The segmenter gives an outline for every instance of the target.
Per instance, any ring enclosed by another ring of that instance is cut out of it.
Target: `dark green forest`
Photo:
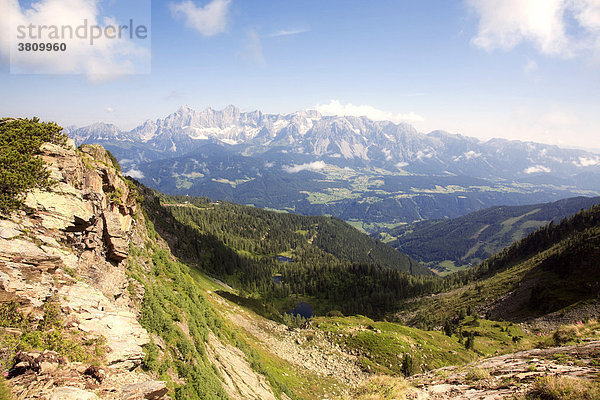
[[[415,269],[416,264],[407,257],[361,233],[339,220],[327,217],[309,217],[278,213],[227,203],[213,203],[206,198],[176,197],[164,196],[140,185],[139,189],[144,198],[144,209],[161,236],[166,239],[175,255],[248,294],[259,295],[267,304],[271,299],[286,298],[293,294],[312,297],[326,305],[327,310],[337,310],[347,314],[361,314],[379,317],[394,309],[398,300],[445,289],[451,281],[427,275],[419,275],[388,267],[400,264],[391,255],[406,261]],[[287,261],[278,261],[275,256],[283,254]],[[281,283],[274,281],[274,275],[280,279]]]
[[[400,304],[398,316],[411,315],[405,322],[411,325],[426,327],[439,326],[450,320],[455,322],[466,308],[477,309],[485,314],[488,319],[520,322],[558,312],[562,313],[590,304],[595,304],[600,297],[600,205],[596,205],[569,218],[543,227],[471,269],[447,276],[456,286],[456,290],[442,296],[426,297]]]
[[[302,216],[294,214],[274,212],[227,202],[212,203],[208,198],[197,197],[160,195],[161,201],[178,221],[196,228],[201,232],[215,235],[227,245],[239,251],[266,258],[272,258],[281,254],[287,254],[288,258],[307,261],[318,259],[331,255],[336,258],[358,263],[372,264],[378,267],[398,270],[415,274],[429,274],[428,270],[404,254],[360,232],[340,219],[323,216]]]
[[[575,266],[589,263],[589,272],[597,273],[600,269],[600,259],[595,257],[598,251],[596,244],[600,235],[600,205],[595,205],[588,209],[579,212],[570,218],[566,218],[558,223],[551,223],[539,229],[495,255],[490,257],[475,268],[459,274],[465,277],[469,280],[486,278],[505,270],[519,263],[553,247],[562,242],[562,248],[549,256],[544,263],[544,269],[565,275],[575,272]]]
[[[561,222],[543,227],[475,267],[443,278],[427,275],[418,275],[384,266],[385,252],[378,253],[377,263],[361,259],[371,241],[355,235],[362,235],[338,220],[327,217],[308,217],[264,211],[259,209],[227,203],[214,203],[207,198],[169,197],[140,186],[146,213],[155,224],[157,230],[169,243],[175,254],[206,272],[225,281],[250,296],[258,296],[267,305],[294,295],[307,296],[324,305],[326,310],[336,310],[348,315],[359,314],[380,318],[394,312],[402,301],[414,297],[443,292],[476,281],[480,281],[514,266],[559,243],[570,243],[565,250],[546,260],[544,267],[549,272],[569,275],[574,267],[571,259],[574,253],[581,259],[584,265],[593,264],[595,242],[589,240],[589,235],[582,241],[582,232],[599,228],[600,206],[595,206]],[[275,258],[283,254],[287,261],[282,263]]]

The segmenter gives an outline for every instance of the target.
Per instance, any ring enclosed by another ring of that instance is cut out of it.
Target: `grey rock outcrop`
[[[101,146],[84,146],[77,150],[71,145],[63,147],[51,144],[43,144],[39,157],[43,159],[54,183],[50,189],[29,191],[25,200],[26,210],[13,212],[10,216],[0,216],[0,301],[15,301],[23,313],[37,320],[42,319],[44,305],[50,300],[59,307],[64,319],[64,328],[83,341],[101,339],[105,353],[102,379],[86,374],[89,366],[69,362],[45,353],[21,355],[21,364],[14,366],[21,372],[8,381],[16,398],[65,399],[117,399],[126,393],[134,394],[130,385],[139,383],[143,398],[159,399],[166,398],[166,386],[136,369],[144,357],[142,346],[151,341],[148,332],[138,323],[139,305],[144,293],[143,287],[136,286],[127,275],[125,261],[132,243],[144,243],[134,218],[137,208],[134,191],[122,177],[108,153]],[[11,334],[23,334],[15,329]]]
[[[145,381],[147,382],[142,382],[125,386],[122,390],[123,392],[122,398],[128,400],[140,400],[144,399],[151,400],[156,400],[160,399],[164,397],[168,391],[168,389],[165,382],[159,381]]]
[[[53,390],[48,400],[97,400],[101,399],[94,393],[73,387],[65,386],[63,387],[58,387]]]
[[[77,316],[79,330],[97,336],[107,338],[108,353],[106,361],[109,366],[128,369],[132,369],[140,364],[144,356],[142,346],[150,342],[150,338],[146,330],[139,325],[136,314],[129,310],[117,307],[112,303],[98,290],[82,282],[78,282],[74,285],[62,287],[58,294],[69,312]]]

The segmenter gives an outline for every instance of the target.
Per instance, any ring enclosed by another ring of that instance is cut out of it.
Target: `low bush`
[[[574,325],[565,325],[567,326],[562,326],[557,329],[553,334],[553,340],[556,345],[562,345],[575,340],[580,336],[579,328]]]
[[[12,364],[13,358],[19,351],[44,350],[54,351],[66,357],[71,361],[97,363],[104,359],[105,351],[104,338],[96,338],[88,339],[79,334],[64,327],[62,323],[63,315],[57,303],[50,301],[45,303],[43,309],[44,313],[42,319],[38,321],[28,315],[23,314],[19,309],[18,303],[12,301],[0,303],[0,327],[12,328],[12,331],[6,330],[0,332],[0,370],[7,370]]]
[[[28,189],[49,187],[52,183],[43,161],[35,155],[39,153],[41,144],[47,142],[62,145],[66,143],[67,138],[62,132],[62,128],[54,123],[41,123],[37,118],[31,119],[9,119],[5,118],[0,121],[0,212],[9,212],[22,206],[24,195]]]
[[[525,399],[532,400],[600,400],[600,389],[599,385],[579,378],[573,378],[553,376],[545,376],[537,379],[532,389]]]
[[[488,369],[480,368],[471,368],[467,373],[465,377],[466,380],[470,382],[475,382],[483,380],[488,379],[491,377],[490,373]]]
[[[383,376],[373,376],[361,384],[356,390],[353,398],[357,400],[389,400],[404,399],[410,390],[411,386],[405,379],[397,377]]]

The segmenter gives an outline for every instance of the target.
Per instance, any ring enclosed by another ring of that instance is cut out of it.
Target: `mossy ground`
[[[0,377],[0,400],[11,400],[12,396],[8,387],[3,377]]]

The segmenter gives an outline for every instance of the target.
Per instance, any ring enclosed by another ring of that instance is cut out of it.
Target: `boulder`
[[[108,351],[106,359],[108,365],[116,368],[133,369],[141,364],[144,357],[142,346],[150,342],[149,334],[138,322],[136,314],[126,309],[117,307],[106,298],[102,292],[82,282],[78,282],[74,285],[62,288],[59,292],[59,297],[64,301],[66,306],[73,311],[79,322],[78,328],[82,331],[97,336],[102,336],[106,338],[106,344]]]
[[[22,233],[19,228],[17,224],[9,220],[0,220],[0,238],[5,239],[11,239],[20,236]]]
[[[61,260],[60,256],[53,255],[49,255],[34,243],[30,241],[21,239],[16,239],[10,240],[0,239],[0,260],[2,260],[39,266],[57,267]]]
[[[97,366],[90,366],[84,371],[84,375],[85,375],[89,376],[94,379],[99,383],[100,383],[106,378],[106,374],[105,370]]]
[[[94,393],[87,391],[74,387],[66,386],[54,388],[50,395],[49,400],[99,400],[100,398]]]
[[[137,399],[157,400],[162,399],[167,394],[168,390],[166,382],[160,381],[147,381],[128,385],[122,388],[122,399],[127,400],[139,400]]]
[[[9,369],[8,374],[9,379],[28,373],[39,373],[41,368],[38,359],[33,355],[25,353],[18,353],[14,359],[13,366]]]
[[[109,250],[109,256],[111,260],[119,262],[127,257],[129,249],[129,242],[127,236],[127,234],[131,227],[132,219],[129,215],[124,215],[119,212],[118,209],[114,210],[107,209],[103,213],[103,217],[105,225],[105,240],[107,243]]]

